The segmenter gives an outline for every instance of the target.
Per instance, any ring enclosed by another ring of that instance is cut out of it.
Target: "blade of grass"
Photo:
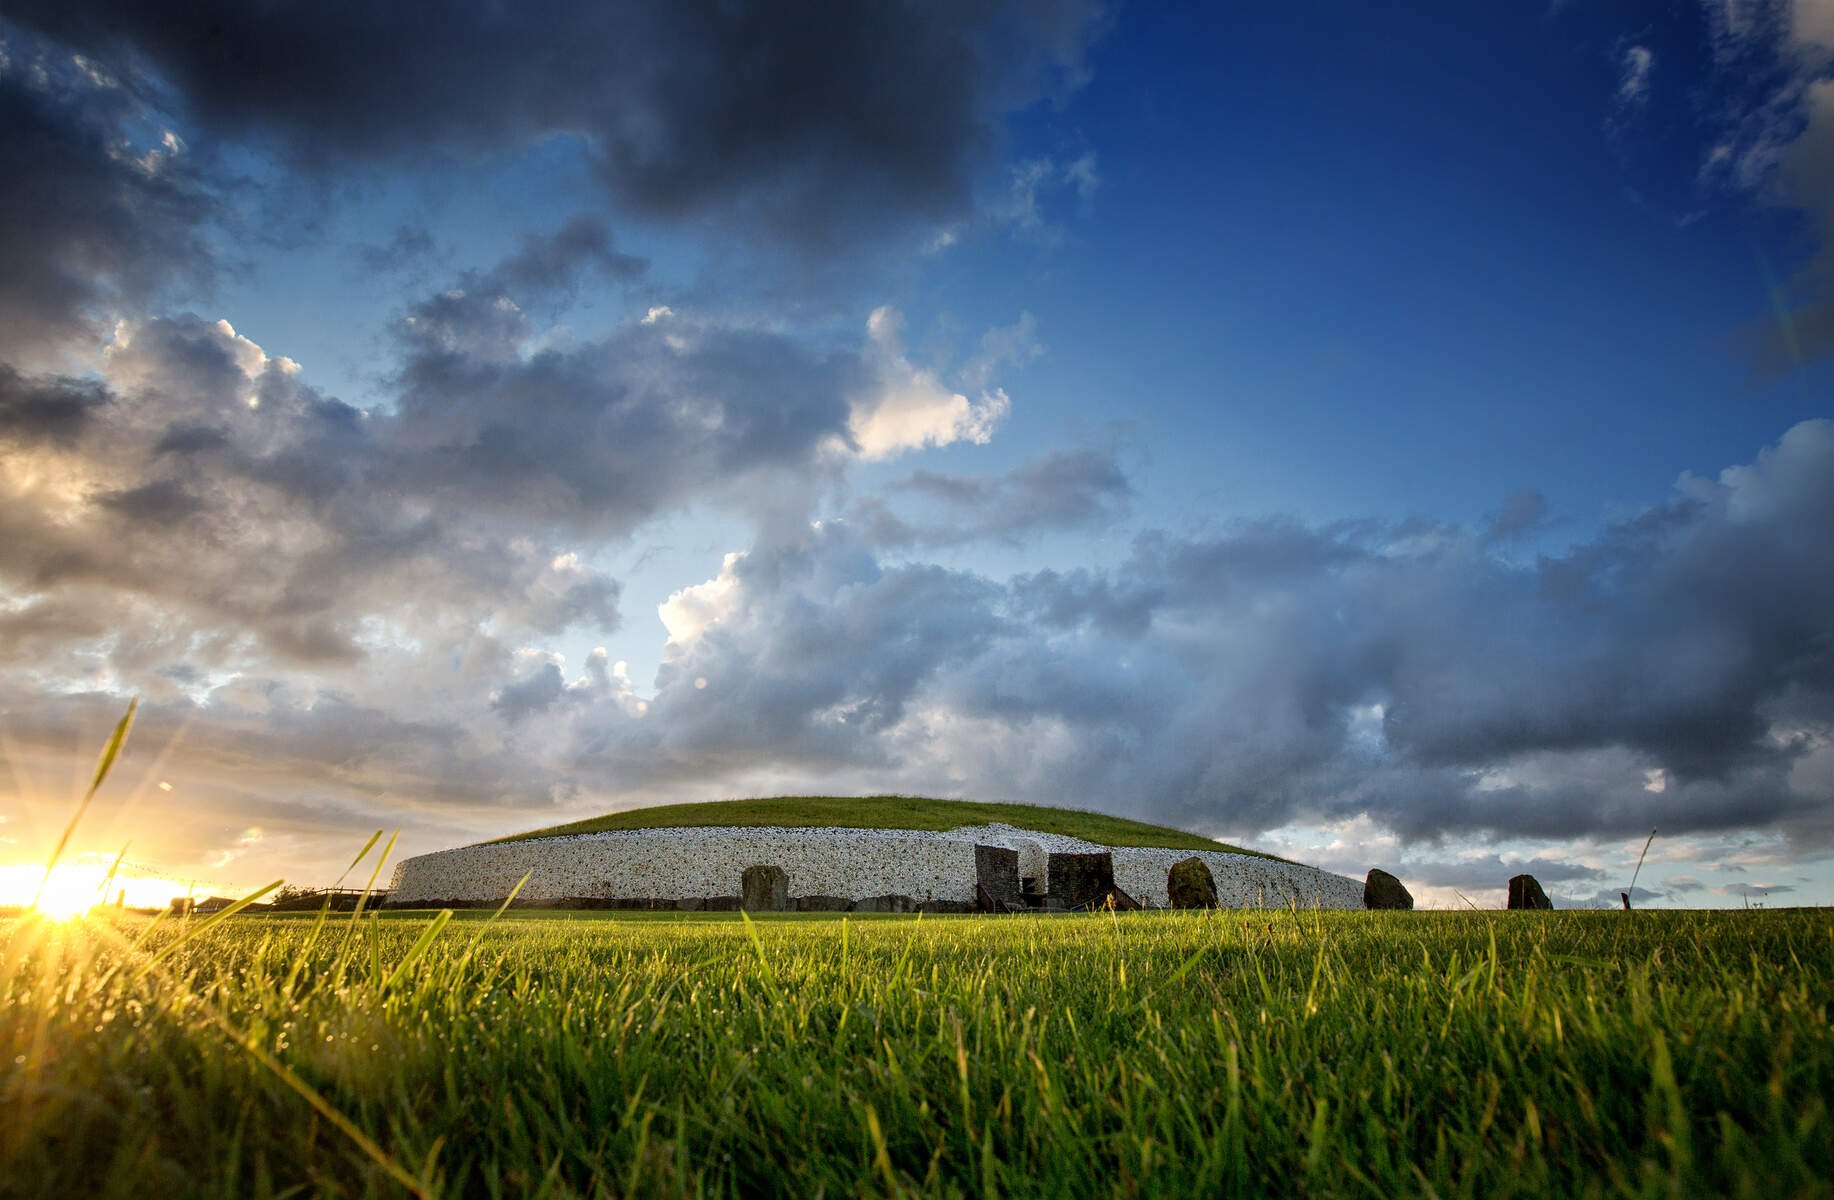
[[[1633,901],[1635,885],[1649,848],[1658,829],[1653,827],[1641,853],[1629,887],[1625,894],[1626,900],[1626,908]]]
[[[383,993],[388,992],[429,949],[439,932],[453,916],[452,909],[441,910],[397,964],[379,990]]]
[[[75,831],[100,788],[108,776],[124,745],[137,711],[138,697],[132,699],[100,755],[91,784],[65,827],[46,864],[45,870],[32,901],[32,907],[36,908],[49,882],[53,871],[67,847]]]
[[[353,910],[352,919],[353,926],[362,913],[368,898],[373,892],[375,883],[399,836],[400,831],[398,828],[390,837],[377,859],[370,876]]]
[[[363,1153],[417,1198],[431,1196],[426,1187],[353,1122],[251,1036],[240,1031],[208,996],[189,988],[160,967],[158,959],[168,950],[168,946],[135,976],[136,982],[149,973],[157,972],[161,984],[171,992],[185,991],[195,1010],[227,1037],[229,1041],[247,1053],[292,1091],[303,1099],[325,1120],[351,1140]],[[280,884],[277,882],[245,898],[237,907],[246,904]],[[103,925],[104,932],[124,943]]]
[[[461,972],[469,963],[481,944],[488,928],[502,916],[532,876],[532,870],[523,876],[496,910],[480,924],[483,926],[471,940],[455,965],[455,971]]]
[[[180,935],[152,954],[130,981],[136,983],[156,967],[158,963],[192,940],[217,926],[229,917],[282,886],[285,879],[277,879],[228,906],[204,920],[188,927]]]
[[[329,916],[332,894],[327,892],[312,927],[308,932],[300,952],[296,957],[282,988],[283,993],[291,993],[309,957],[309,952],[317,943]],[[369,852],[382,835],[383,830],[378,829],[331,886],[334,892]]]

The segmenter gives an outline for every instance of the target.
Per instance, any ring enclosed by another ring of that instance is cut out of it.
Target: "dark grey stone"
[[[1521,874],[1510,879],[1508,883],[1508,898],[1507,907],[1512,910],[1553,910],[1553,905],[1537,880],[1530,874]]]
[[[742,898],[737,896],[710,897],[703,901],[702,911],[717,912],[732,912],[739,911],[742,906]]]
[[[1371,910],[1411,910],[1415,907],[1413,897],[1397,877],[1379,868],[1371,868],[1366,877],[1364,895],[1365,908]]]
[[[939,900],[926,900],[918,906],[918,911],[927,914],[964,914],[976,911],[976,904],[967,901]]]
[[[1049,896],[1059,900],[1067,910],[1101,905],[1114,889],[1112,855],[1107,852],[1092,853],[1051,853],[1048,859],[1048,876]]]
[[[741,901],[745,910],[753,912],[782,912],[788,909],[788,875],[781,867],[760,864],[746,868],[742,876]]]
[[[812,895],[793,899],[791,903],[793,911],[810,912],[846,912],[852,908],[853,903],[849,898],[834,896]]]
[[[1198,857],[1191,857],[1174,864],[1168,871],[1167,886],[1170,907],[1178,909],[1216,908],[1219,903],[1214,877],[1207,865]]]
[[[999,911],[1022,906],[1021,884],[1018,872],[1018,851],[1009,848],[977,844],[975,848],[977,883],[981,891],[985,893],[990,910]]]

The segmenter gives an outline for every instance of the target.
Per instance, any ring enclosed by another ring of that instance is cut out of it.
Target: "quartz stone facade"
[[[976,900],[977,844],[1017,851],[1020,876],[1036,878],[1049,891],[1048,855],[1110,852],[1116,886],[1144,906],[1168,906],[1167,873],[1174,863],[1196,856],[1210,868],[1223,907],[1363,907],[1363,884],[1309,867],[1238,853],[1100,846],[1078,839],[999,824],[939,832],[841,828],[717,827],[621,831],[470,846],[408,858],[396,867],[389,904],[485,903],[504,899],[526,873],[530,876],[517,899],[530,902],[645,900],[713,901],[739,896],[747,868],[773,866],[786,872],[789,897],[821,897],[826,904],[900,896],[919,904],[972,905]]]

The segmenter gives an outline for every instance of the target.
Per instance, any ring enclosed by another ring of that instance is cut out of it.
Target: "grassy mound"
[[[1020,804],[948,800],[906,796],[839,797],[833,796],[787,796],[767,798],[679,804],[629,810],[497,839],[504,842],[624,830],[726,826],[796,827],[838,827],[940,831],[966,826],[1002,823],[1116,847],[1161,847],[1259,854],[1181,830],[1125,819],[1096,812]]]

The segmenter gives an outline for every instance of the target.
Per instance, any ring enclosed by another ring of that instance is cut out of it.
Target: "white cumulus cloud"
[[[869,315],[867,359],[877,379],[871,392],[853,405],[848,427],[861,458],[883,460],[907,451],[958,442],[987,443],[1012,406],[1006,391],[986,380],[990,371],[979,356],[966,373],[980,384],[973,398],[946,385],[935,370],[913,364],[906,355],[902,339],[903,316],[891,306],[882,306]]]

